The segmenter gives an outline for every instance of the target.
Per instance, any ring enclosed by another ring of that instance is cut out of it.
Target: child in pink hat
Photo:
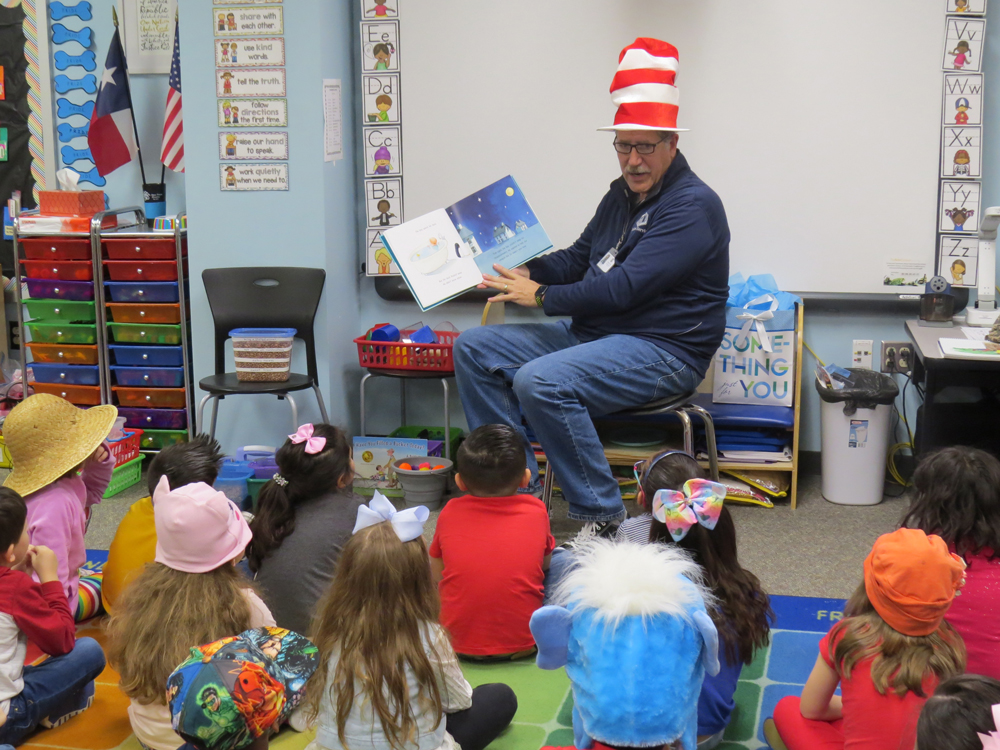
[[[273,617],[250,583],[235,568],[252,536],[244,517],[225,495],[204,483],[194,483],[172,490],[165,475],[154,489],[153,502],[157,539],[155,559],[127,586],[116,606],[109,627],[109,658],[121,676],[120,688],[130,697],[129,718],[136,737],[151,750],[175,750],[185,743],[173,730],[163,688],[171,672],[187,656],[191,647],[241,633],[246,629],[275,626]]]

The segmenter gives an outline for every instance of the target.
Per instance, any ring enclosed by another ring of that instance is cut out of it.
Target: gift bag
[[[739,276],[732,278],[724,339],[714,358],[713,401],[717,403],[750,404],[792,406],[794,391],[795,314],[794,307],[798,297],[778,291],[771,276],[753,276],[746,283]],[[748,294],[764,292],[748,300]]]

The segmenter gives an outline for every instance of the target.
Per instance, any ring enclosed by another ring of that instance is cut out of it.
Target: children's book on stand
[[[482,280],[482,273],[494,274],[493,264],[515,268],[551,249],[552,244],[514,178],[509,175],[445,208],[436,210],[383,232],[382,240],[421,309],[425,311],[476,287]]]
[[[392,461],[412,456],[428,456],[428,439],[420,439],[384,437],[353,437],[353,444],[355,467],[354,491],[362,495],[372,495],[376,489],[388,497],[403,497],[403,491],[396,474],[392,469]]]

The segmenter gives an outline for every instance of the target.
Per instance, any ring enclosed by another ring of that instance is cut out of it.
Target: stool
[[[714,481],[719,482],[718,457],[713,419],[708,411],[692,401],[699,394],[696,390],[684,394],[650,402],[643,406],[618,412],[608,416],[616,418],[626,418],[652,416],[674,413],[682,423],[684,438],[684,451],[694,458],[694,432],[690,416],[692,412],[702,419],[705,428],[711,476]],[[555,479],[551,464],[547,461],[541,498],[547,509],[551,511],[551,499]]]
[[[450,421],[449,406],[450,388],[448,380],[455,377],[453,372],[448,373],[399,370],[369,369],[362,378],[360,386],[360,428],[362,437],[366,437],[366,384],[369,379],[375,377],[383,377],[396,378],[400,380],[401,413],[401,425],[406,426],[406,402],[405,385],[408,380],[417,380],[440,379],[443,388],[444,398],[444,457],[450,460]]]

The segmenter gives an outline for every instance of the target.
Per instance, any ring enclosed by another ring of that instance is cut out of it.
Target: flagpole
[[[134,113],[134,103],[131,95],[127,62],[123,43],[122,48],[122,57],[124,68],[124,77],[126,92],[129,100],[130,110],[136,144],[136,148],[143,185],[147,182],[145,177],[144,168],[137,126]],[[112,5],[113,21],[116,30],[120,28],[117,13],[114,5]]]

